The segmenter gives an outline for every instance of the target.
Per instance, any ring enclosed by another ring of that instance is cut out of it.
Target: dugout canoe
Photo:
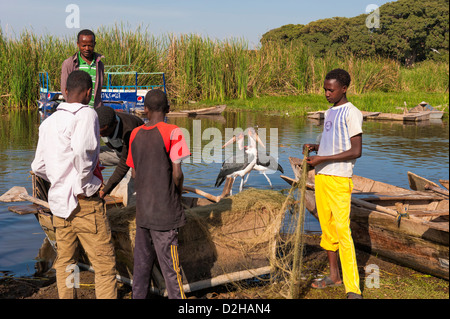
[[[351,227],[353,240],[358,248],[383,257],[413,269],[449,280],[449,197],[432,191],[417,191],[403,188],[359,176],[353,175],[354,188],[352,196],[351,215]],[[310,170],[308,174],[308,188],[306,196],[306,209],[318,219],[315,201],[314,186],[314,170]],[[283,178],[289,182],[298,180],[301,170],[301,159],[289,158],[296,179]]]
[[[394,113],[372,112],[361,111],[365,120],[376,120],[393,121],[416,122],[426,121],[430,120],[430,113],[425,112],[415,113],[406,113],[400,114]]]
[[[394,121],[417,122],[427,121],[431,119],[430,114],[432,113],[428,112],[404,113],[402,114],[393,113],[373,112],[361,111],[364,120],[371,120]],[[318,111],[314,112],[308,112],[306,117],[313,119],[317,119],[321,120],[324,119],[325,111]]]
[[[444,112],[445,111],[439,110],[433,107],[426,102],[421,102],[420,104],[407,111],[410,113],[423,113],[428,114],[430,119],[442,119]],[[442,106],[436,106],[439,108]]]
[[[183,203],[186,212],[187,224],[179,229],[179,259],[185,293],[260,276],[271,273],[271,260],[275,255],[276,239],[279,232],[284,214],[281,209],[286,197],[277,191],[248,189],[233,196],[223,198],[210,196],[215,202],[204,198],[183,196]],[[118,280],[128,284],[132,284],[134,236],[136,227],[135,220],[136,211],[133,205],[125,207],[117,193],[117,197],[109,196],[106,201],[106,208],[115,249]],[[50,210],[39,204],[9,206],[10,211],[20,214],[34,214],[46,235],[46,239],[54,249],[56,241]],[[158,265],[154,265],[151,292],[166,296],[165,284]],[[33,196],[45,201],[47,197],[48,183],[32,174]],[[92,271],[87,257],[81,254],[78,265]],[[49,257],[48,247],[43,248]]]
[[[167,114],[168,117],[185,117],[189,116],[193,117],[198,116],[216,116],[220,115],[225,111],[226,107],[226,105],[219,105],[217,106],[216,106],[205,108],[189,110],[172,111],[168,113]]]

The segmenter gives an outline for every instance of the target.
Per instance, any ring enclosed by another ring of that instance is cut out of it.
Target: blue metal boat
[[[122,111],[131,113],[142,112],[144,107],[144,101],[146,93],[150,90],[155,89],[161,89],[166,93],[165,73],[161,72],[143,72],[124,70],[125,69],[130,69],[130,65],[115,65],[105,67],[105,82],[102,88],[102,100],[104,104],[109,106],[118,111]],[[60,91],[52,90],[49,75],[46,71],[39,72],[40,96],[38,102],[38,108],[41,113],[52,113],[60,103],[64,101],[63,96]]]

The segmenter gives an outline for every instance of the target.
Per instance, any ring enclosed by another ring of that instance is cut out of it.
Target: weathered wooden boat
[[[225,111],[226,107],[226,105],[218,105],[218,106],[189,110],[172,111],[167,114],[168,117],[177,117],[196,116],[215,116],[220,115]]]
[[[364,120],[375,120],[394,121],[417,122],[431,120],[430,112],[422,112],[412,113],[414,112],[408,113],[410,112],[400,114],[394,113],[372,112],[365,111],[361,111]],[[324,119],[325,111],[317,111],[315,112],[308,112],[307,115],[308,118],[317,119]]]
[[[430,117],[429,113],[404,113],[400,114],[394,113],[372,112],[369,112],[363,111],[362,112],[364,119],[369,120],[375,120],[400,121],[413,122],[426,121],[430,119]]]
[[[325,115],[325,111],[316,111],[314,112],[309,112],[307,113],[307,117],[313,119],[320,120],[324,119]]]
[[[165,115],[168,117],[191,117],[202,118],[200,117],[211,118],[221,116],[221,115],[226,108],[226,105],[220,105],[216,106],[205,108],[189,110],[171,111]],[[136,109],[134,113],[141,116],[145,115],[145,111],[142,107],[142,109],[137,110]],[[216,119],[220,120],[220,118]]]
[[[213,196],[199,190],[186,187],[185,190],[202,195],[208,198],[183,196],[183,204],[186,210],[187,224],[179,230],[179,257],[185,292],[190,292],[231,282],[243,280],[267,274],[271,271],[270,260],[275,254],[275,239],[281,226],[283,215],[281,209],[286,197],[277,191],[250,189],[229,197]],[[132,281],[134,240],[136,227],[135,220],[135,206],[124,206],[120,197],[106,196],[107,214],[110,223],[116,256],[118,278],[129,285]],[[10,211],[20,214],[34,214],[52,246],[55,247],[55,232],[52,222],[52,214],[46,206],[48,183],[32,174],[33,196],[24,198],[41,204],[22,205],[9,207]],[[153,268],[152,292],[165,295],[165,284],[158,265]],[[88,258],[82,254],[79,265],[91,270]]]
[[[351,227],[353,239],[358,248],[389,259],[393,261],[419,271],[449,280],[449,197],[432,191],[416,191],[403,188],[359,176],[353,175],[354,188],[352,196],[351,215]],[[308,189],[306,193],[306,209],[317,218],[314,190],[314,170],[309,170],[308,175]],[[295,179],[283,176],[286,181],[293,183],[300,177],[301,167],[301,160],[297,158],[290,158],[291,165],[294,171]]]
[[[426,102],[422,102],[418,105],[407,111],[410,113],[423,113],[428,114],[430,119],[442,119],[444,112],[433,107],[427,103]]]

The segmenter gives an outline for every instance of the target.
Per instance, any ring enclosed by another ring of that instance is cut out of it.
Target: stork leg
[[[242,175],[241,180],[239,191],[240,193],[242,191],[244,182],[244,178]]]
[[[230,189],[229,187],[230,191],[230,196],[232,196],[232,191],[233,185],[235,181],[236,177],[232,177],[231,176],[232,180],[230,183]]]
[[[250,172],[249,172],[246,177],[244,183],[245,184],[246,184],[249,178]]]
[[[271,187],[272,188],[273,188],[272,184],[270,180],[264,171],[263,174],[265,176]]]

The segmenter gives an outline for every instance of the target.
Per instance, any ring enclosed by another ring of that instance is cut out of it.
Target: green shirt
[[[82,70],[86,72],[91,76],[92,82],[92,94],[91,99],[89,103],[89,105],[93,107],[95,98],[94,94],[96,78],[96,64],[94,59],[90,64],[89,64],[81,58],[80,53],[79,51],[78,53],[79,66],[79,70]]]

